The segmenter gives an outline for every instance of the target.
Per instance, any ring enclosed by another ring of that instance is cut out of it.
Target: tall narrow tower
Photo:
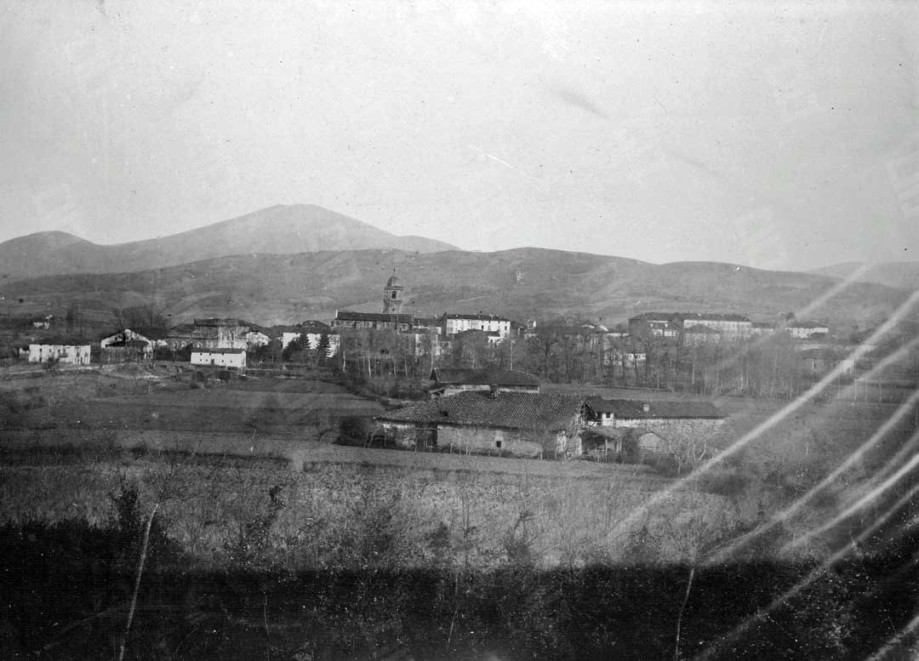
[[[404,288],[395,274],[395,269],[393,274],[388,280],[384,288],[383,309],[383,313],[400,313],[402,308]]]

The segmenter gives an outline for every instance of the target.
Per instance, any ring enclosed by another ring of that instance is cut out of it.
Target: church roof
[[[399,278],[394,274],[387,280],[386,288],[404,288]]]

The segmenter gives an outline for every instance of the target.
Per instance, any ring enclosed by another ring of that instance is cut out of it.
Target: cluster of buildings
[[[511,336],[533,337],[538,332],[533,321],[524,326],[506,317],[482,313],[445,313],[440,316],[417,316],[403,311],[406,287],[394,273],[383,286],[382,312],[338,310],[329,324],[318,321],[307,321],[299,325],[268,328],[238,319],[218,318],[197,319],[164,331],[157,329],[121,329],[101,339],[97,347],[83,342],[60,340],[37,341],[29,346],[27,357],[30,362],[45,363],[52,360],[65,364],[85,365],[91,362],[110,363],[150,361],[159,347],[175,353],[190,351],[188,359],[192,364],[238,370],[246,370],[248,354],[277,340],[282,350],[297,340],[315,351],[322,345],[328,357],[338,354],[342,334],[351,331],[390,331],[412,338],[415,355],[442,355],[450,350],[452,339],[475,333],[494,346]],[[605,361],[623,368],[635,366],[646,360],[642,344],[654,340],[692,346],[743,339],[770,333],[784,332],[797,339],[817,340],[827,336],[830,328],[821,324],[790,319],[778,324],[757,323],[739,314],[683,312],[647,312],[628,319],[628,331],[611,331],[599,325],[590,325],[586,332],[601,346]]]
[[[648,312],[628,319],[629,336],[645,340],[657,338],[678,341],[687,346],[726,341],[734,341],[783,331],[796,339],[819,339],[826,338],[830,330],[828,326],[814,322],[800,322],[794,319],[787,320],[780,324],[761,322],[754,322],[745,316],[737,314],[682,312]]]

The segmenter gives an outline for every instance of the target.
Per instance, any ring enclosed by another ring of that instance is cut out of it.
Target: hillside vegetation
[[[773,320],[786,311],[804,311],[805,316],[843,325],[876,325],[907,298],[906,292],[868,283],[854,283],[822,301],[839,281],[823,276],[791,272],[766,271],[726,264],[689,262],[657,265],[616,257],[529,248],[487,253],[456,251],[423,253],[394,250],[327,251],[289,255],[260,254],[217,258],[166,268],[113,275],[77,275],[38,278],[0,285],[0,314],[16,315],[47,310],[62,312],[74,304],[87,314],[108,312],[113,308],[153,304],[176,321],[209,315],[232,316],[266,324],[333,318],[337,308],[379,312],[381,287],[394,268],[406,285],[406,311],[418,314],[486,311],[522,320],[564,315],[598,319],[608,326],[648,310],[699,310],[744,313],[756,319]]]

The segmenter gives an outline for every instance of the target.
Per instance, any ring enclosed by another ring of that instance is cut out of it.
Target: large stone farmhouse
[[[485,370],[436,368],[431,372],[430,379],[433,382],[429,391],[432,396],[450,396],[469,391],[498,393],[513,392],[540,393],[540,382],[537,376],[525,372],[510,370],[484,369]]]
[[[401,447],[414,448],[448,448],[460,452],[496,452],[525,457],[553,456],[559,454],[580,454],[580,434],[585,425],[583,413],[584,397],[559,394],[461,392],[453,396],[434,399],[381,415],[376,418],[388,440]]]

